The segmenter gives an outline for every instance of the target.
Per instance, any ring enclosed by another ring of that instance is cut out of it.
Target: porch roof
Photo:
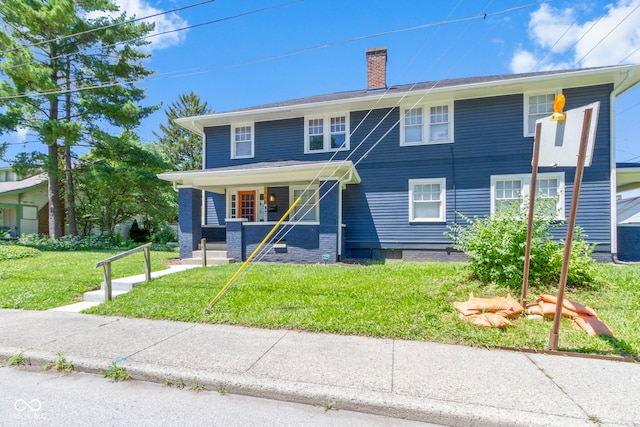
[[[45,174],[39,174],[22,180],[14,181],[0,182],[0,196],[6,196],[23,193],[33,188],[46,184],[47,178]]]
[[[635,190],[640,188],[640,163],[618,163],[616,166],[616,172],[617,192]]]
[[[361,180],[357,171],[351,161],[280,161],[256,163],[211,169],[188,171],[167,172],[157,175],[161,179],[172,182],[175,188],[195,188],[218,193],[223,193],[226,188],[232,186],[258,185],[262,186],[289,185],[297,183],[305,183],[313,181],[337,180],[342,184],[358,184]]]

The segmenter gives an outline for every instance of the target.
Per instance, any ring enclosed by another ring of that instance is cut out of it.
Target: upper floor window
[[[232,126],[231,141],[231,159],[246,158],[250,158],[254,157],[254,138],[253,125],[249,124],[244,125],[238,125]]]
[[[532,94],[525,95],[524,115],[525,123],[524,136],[534,136],[535,132],[535,124],[538,119],[550,116],[553,112],[553,102],[557,93],[561,91],[556,91],[554,92]]]
[[[519,175],[503,175],[491,177],[491,213],[493,214],[502,207],[510,205],[515,201],[524,202],[529,196],[531,181],[531,174],[523,174]],[[556,199],[556,204],[555,208],[558,213],[558,219],[564,219],[564,198],[561,194],[564,190],[564,172],[556,173],[539,173],[537,178],[536,191],[538,199]]]
[[[409,222],[438,222],[446,220],[446,182],[445,178],[439,178],[437,179],[415,179],[409,180]]]
[[[330,116],[314,118],[307,118],[305,128],[305,153],[322,152],[344,150],[349,149],[349,124],[348,115],[337,115],[335,116]]]
[[[437,105],[420,106],[409,108],[402,108],[401,127],[401,141],[400,145],[412,145],[427,144],[448,143],[453,142],[453,103],[448,103]]]

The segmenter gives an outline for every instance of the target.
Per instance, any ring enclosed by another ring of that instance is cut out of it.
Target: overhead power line
[[[473,20],[483,20],[490,16],[501,15],[512,11],[529,7],[538,3],[536,2],[508,8],[493,12],[482,13],[460,18],[445,20],[399,29],[355,37],[339,41],[327,43],[255,60],[215,69],[216,70],[236,68],[288,57],[326,48],[373,38],[432,27],[451,24]],[[33,93],[21,93],[0,97],[0,99],[12,99],[27,96],[35,96],[54,95],[116,85],[120,82],[108,82],[110,83],[82,87],[68,90],[41,91]],[[297,0],[297,1],[252,11],[226,18],[184,28],[191,28],[238,17],[268,9],[288,5],[299,2],[304,0]],[[207,73],[214,71],[210,69],[197,72],[193,72],[171,77],[163,77],[149,78],[148,80],[158,80],[166,78],[173,78],[189,76]],[[136,81],[126,81],[126,83],[131,83]],[[147,79],[145,78],[137,80],[140,81]]]
[[[70,38],[91,33],[97,31],[145,20],[159,16],[169,14],[210,3],[211,3],[217,0],[206,0],[201,2],[162,12],[138,18],[135,18],[127,21],[119,22],[104,26],[98,27],[88,30],[54,38],[31,44],[10,49],[0,52],[1,55],[23,49],[40,46],[40,45],[57,42]]]
[[[294,1],[252,10],[234,15],[229,16],[202,23],[176,29],[151,34],[137,38],[128,41],[124,41],[102,46],[103,49],[113,47],[130,42],[133,42],[181,31],[185,31],[191,29],[203,26],[239,18],[260,12],[273,9],[288,6],[297,3],[303,2],[305,0],[296,0]],[[5,70],[31,65],[40,62],[36,60],[31,61],[31,62],[13,65],[9,67],[5,67]],[[47,58],[50,60],[67,57],[69,55],[60,55]],[[102,53],[97,53],[93,54],[87,54],[87,56],[96,55],[102,55]]]

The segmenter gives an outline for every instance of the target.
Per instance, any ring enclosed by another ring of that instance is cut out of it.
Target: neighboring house
[[[617,230],[618,242],[618,258],[622,261],[640,261],[640,196],[617,200],[617,216],[618,226]]]
[[[226,242],[228,256],[238,261],[246,259],[296,198],[303,199],[282,228],[287,234],[259,258],[264,261],[318,263],[328,256],[328,263],[350,258],[391,259],[460,259],[445,234],[448,225],[461,221],[456,211],[469,217],[490,215],[501,204],[529,193],[534,126],[536,119],[550,115],[555,94],[564,93],[568,110],[599,100],[601,104],[592,165],[585,170],[577,219],[591,242],[598,242],[596,256],[607,260],[616,250],[616,179],[613,141],[615,98],[640,82],[640,66],[620,66],[453,79],[386,87],[386,48],[367,49],[368,89],[308,97],[233,111],[176,119],[177,123],[203,136],[203,170],[161,173],[160,178],[173,182],[179,193],[179,234],[182,259],[190,257],[201,238]],[[539,168],[538,188],[550,197],[559,193],[560,218],[567,217],[573,189],[575,168]],[[562,237],[567,230],[561,227],[557,237]]]
[[[1,168],[0,173],[0,229],[10,229],[10,237],[17,237],[23,234],[30,234],[35,233],[48,234],[47,189],[47,180],[45,175],[38,175],[22,179],[9,168]]]

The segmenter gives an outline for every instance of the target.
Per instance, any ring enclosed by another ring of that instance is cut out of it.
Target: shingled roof
[[[445,79],[441,80],[391,86],[386,89],[370,90],[363,89],[310,96],[254,106],[219,112],[222,113],[227,113],[247,111],[318,103],[379,96],[384,93],[387,95],[402,94],[409,92],[416,92],[438,88],[448,88],[475,84],[505,81],[509,81],[526,78],[575,72],[608,68],[610,67],[593,67],[573,70],[559,70],[525,73],[461,78]]]

